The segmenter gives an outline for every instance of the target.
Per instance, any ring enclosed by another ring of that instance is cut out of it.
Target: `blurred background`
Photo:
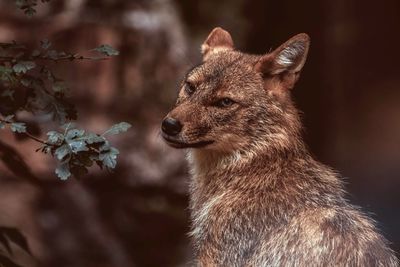
[[[200,45],[215,26],[221,26],[231,33],[238,49],[251,53],[264,53],[278,46],[295,34],[305,32],[311,36],[312,44],[307,62],[293,94],[296,103],[303,112],[306,140],[313,154],[320,160],[338,170],[345,178],[351,202],[360,205],[373,216],[394,250],[400,251],[400,6],[399,0],[373,1],[305,1],[235,0],[228,1],[138,0],[56,0],[38,6],[38,13],[30,19],[15,7],[14,1],[0,0],[0,42],[16,41],[33,45],[47,37],[57,49],[68,51],[85,51],[104,43],[110,44],[120,51],[120,55],[107,61],[58,63],[54,67],[57,73],[69,82],[79,114],[78,126],[99,133],[120,120],[133,124],[132,130],[111,140],[120,151],[118,166],[113,174],[95,169],[81,180],[71,179],[62,183],[54,174],[55,162],[51,157],[34,152],[38,145],[31,140],[18,140],[7,130],[0,131],[0,225],[18,228],[27,239],[34,257],[15,246],[13,259],[24,266],[74,267],[186,266],[191,257],[188,233],[187,187],[188,177],[184,151],[171,149],[164,144],[159,135],[159,123],[175,101],[180,79],[192,65],[200,62]],[[10,168],[10,157],[16,158],[30,168],[21,173],[21,168]],[[43,182],[39,185],[29,183],[29,176],[35,176]],[[46,124],[43,129],[54,129],[54,124]]]

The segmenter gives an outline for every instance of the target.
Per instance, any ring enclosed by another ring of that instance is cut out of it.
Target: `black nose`
[[[181,123],[177,120],[173,118],[165,118],[162,123],[162,127],[161,127],[163,132],[169,135],[176,135],[181,131],[182,127]]]

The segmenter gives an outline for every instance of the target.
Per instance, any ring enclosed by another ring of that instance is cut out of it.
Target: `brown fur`
[[[298,112],[291,100],[290,93],[305,62],[310,41],[306,34],[297,35],[269,54],[258,56],[245,54],[235,50],[229,33],[219,28],[215,28],[202,46],[204,62],[190,71],[185,78],[176,105],[167,117],[177,119],[183,127],[178,135],[173,136],[163,133],[163,137],[172,147],[189,148],[188,155],[192,173],[190,188],[192,223],[192,236],[198,265],[203,266],[398,266],[398,262],[387,242],[377,231],[372,220],[345,200],[342,182],[334,171],[311,158],[301,138],[301,126]],[[222,98],[234,100],[224,107]]]

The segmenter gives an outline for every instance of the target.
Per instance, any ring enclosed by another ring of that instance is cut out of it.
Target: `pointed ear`
[[[305,33],[301,33],[293,37],[276,49],[273,52],[261,57],[255,66],[256,70],[262,72],[264,76],[280,74],[281,73],[286,72],[289,74],[298,74],[301,70],[305,63],[309,48],[310,40],[309,36]]]
[[[223,29],[219,27],[215,27],[211,32],[203,44],[202,43],[201,49],[203,56],[203,60],[205,61],[210,54],[223,50],[233,50],[234,46],[233,41],[231,36],[228,32]]]

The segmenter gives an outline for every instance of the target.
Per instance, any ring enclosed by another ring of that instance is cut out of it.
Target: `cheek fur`
[[[192,126],[186,133],[187,136],[191,136],[193,138],[201,138],[206,136],[210,132],[211,128],[209,125],[199,124],[201,125],[192,125]]]
[[[214,118],[213,119],[216,125],[217,126],[234,125],[235,123],[235,119],[236,119],[238,115],[238,111],[237,109],[235,110],[222,110],[214,114]]]

